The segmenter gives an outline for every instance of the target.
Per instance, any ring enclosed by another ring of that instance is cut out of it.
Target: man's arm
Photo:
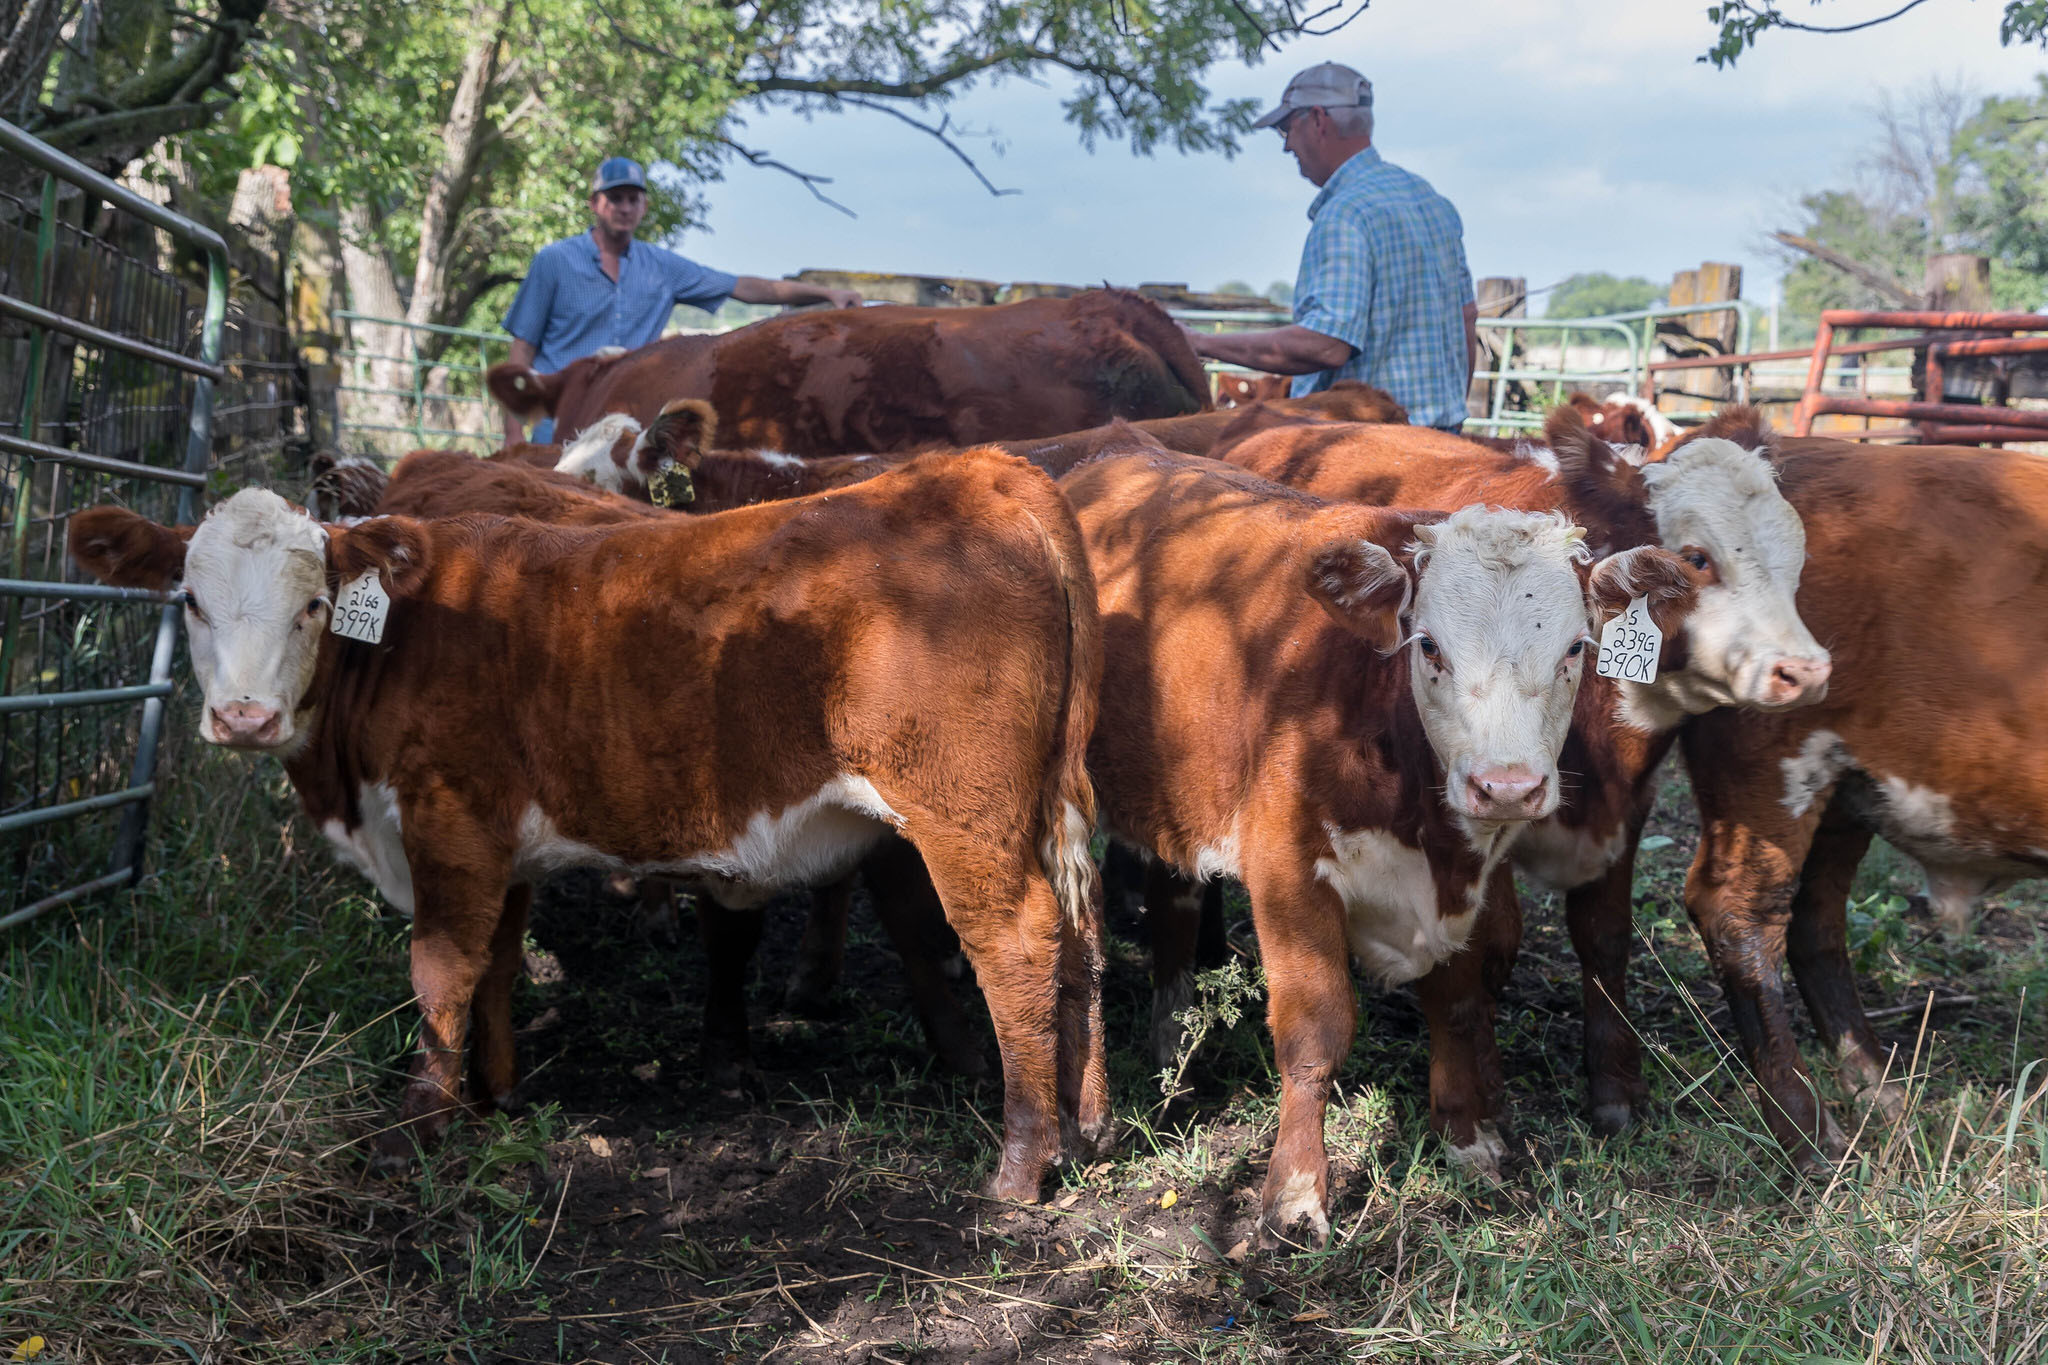
[[[842,308],[862,306],[863,296],[855,290],[829,288],[793,280],[770,280],[759,277],[737,276],[730,297],[743,303],[792,305],[824,302]]]
[[[1467,352],[1467,382],[1468,388],[1476,366],[1476,357],[1478,345],[1476,322],[1478,316],[1476,303],[1466,303],[1462,310]]]
[[[1291,324],[1276,328],[1225,334],[1203,333],[1184,328],[1197,355],[1274,374],[1296,375],[1333,369],[1349,361],[1355,350],[1348,342],[1297,324]]]
[[[507,362],[516,365],[530,366],[537,353],[537,348],[534,344],[516,337],[512,340]],[[507,444],[524,441],[526,433],[524,421],[509,410],[501,408],[504,434]]]

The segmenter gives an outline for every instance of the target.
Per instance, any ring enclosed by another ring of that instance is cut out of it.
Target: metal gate
[[[168,595],[81,582],[67,563],[64,540],[69,513],[100,502],[118,502],[163,521],[194,521],[209,481],[243,483],[277,452],[298,406],[284,326],[229,306],[229,253],[220,235],[79,164],[7,123],[0,126],[0,614],[0,928],[131,879],[141,871],[148,804],[155,791],[179,625]]]

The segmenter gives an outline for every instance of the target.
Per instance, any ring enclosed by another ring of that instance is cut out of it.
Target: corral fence
[[[84,507],[112,501],[163,521],[193,521],[205,491],[270,481],[300,433],[302,409],[283,313],[254,287],[232,296],[229,252],[222,235],[0,122],[0,614],[0,928],[131,880],[143,868],[148,806],[169,771],[166,721],[174,706],[178,613],[166,594],[83,583],[66,561],[68,516]]]

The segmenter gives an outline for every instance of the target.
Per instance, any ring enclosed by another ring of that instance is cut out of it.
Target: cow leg
[[[1335,891],[1290,869],[1279,875],[1252,875],[1246,879],[1269,990],[1269,1021],[1281,1083],[1278,1131],[1263,1192],[1258,1239],[1263,1248],[1300,1244],[1293,1234],[1305,1223],[1309,1243],[1319,1246],[1328,1241],[1328,1167],[1324,1136],[1325,1109],[1334,1077],[1348,1055],[1355,1029],[1356,1001],[1349,973],[1344,909]]]
[[[1608,1136],[1623,1131],[1647,1100],[1639,1038],[1628,1014],[1626,974],[1633,941],[1632,895],[1636,849],[1646,811],[1639,811],[1628,828],[1623,852],[1600,877],[1567,890],[1565,901],[1567,924],[1582,973],[1583,1058],[1588,1087],[1588,1116],[1594,1132]]]
[[[414,1143],[431,1147],[462,1108],[463,1059],[478,988],[493,968],[501,946],[500,929],[509,903],[508,861],[492,869],[458,868],[422,855],[423,849],[444,845],[427,819],[415,826],[408,826],[406,850],[415,893],[415,914],[411,935],[411,982],[422,1015],[419,1044],[400,1106],[398,1125],[379,1136],[374,1163],[381,1167],[402,1166],[410,1160]],[[510,1044],[509,1015],[486,1029],[494,1050]],[[515,954],[525,925],[510,937]]]
[[[798,960],[785,993],[785,1006],[798,1014],[815,1017],[825,1013],[832,993],[842,977],[854,878],[850,876],[828,885],[814,888],[798,952]],[[870,882],[871,893],[880,899]]]
[[[1170,1070],[1176,1067],[1188,1035],[1178,1016],[1196,1001],[1195,973],[1199,944],[1203,888],[1160,858],[1152,857],[1146,872],[1144,899],[1152,946],[1154,989],[1151,1008],[1151,1047],[1155,1066]]]
[[[1905,1093],[1898,1081],[1900,1063],[1878,1039],[1861,1005],[1846,941],[1846,906],[1856,870],[1871,843],[1872,833],[1846,814],[1839,798],[1828,805],[1808,853],[1793,903],[1787,939],[1788,961],[1817,1032],[1835,1054],[1842,1082],[1859,1100],[1893,1122],[1903,1115]]]
[[[1149,858],[1145,853],[1115,839],[1109,839],[1101,864],[1101,878],[1105,908],[1114,907],[1121,912],[1135,912],[1143,905]]]
[[[709,970],[703,1025],[701,1067],[704,1077],[717,1089],[745,1088],[753,1073],[744,986],[764,928],[765,914],[759,909],[737,910],[726,908],[708,896],[699,896],[697,920]]]
[[[941,1066],[953,1074],[976,1078],[987,1075],[987,1063],[975,1034],[948,985],[942,966],[955,950],[940,900],[918,851],[904,839],[890,837],[869,854],[861,868],[877,916],[899,956],[912,1007]],[[842,943],[845,922],[843,906],[839,920]],[[850,887],[852,879],[838,885]]]
[[[1504,987],[1519,949],[1523,923],[1511,873],[1504,867],[1494,875],[1469,943],[1416,982],[1429,1029],[1431,1042],[1430,1089],[1432,1130],[1445,1140],[1450,1161],[1487,1179],[1499,1181],[1507,1148],[1499,1127],[1505,1104],[1505,1088],[1495,1029],[1497,993]]]
[[[1045,1170],[1058,1152],[1060,1139],[1058,1081],[1061,909],[1034,853],[1014,846],[1006,859],[985,835],[913,828],[907,831],[924,859],[949,921],[958,934],[986,999],[996,1033],[1004,1075],[1004,1141],[999,1167],[987,1190],[994,1198],[1036,1201]]]
[[[508,1112],[515,1108],[515,1090],[519,1079],[511,1014],[512,991],[523,970],[523,943],[533,896],[531,883],[519,883],[508,889],[491,947],[490,963],[478,985],[472,1008],[473,1041],[471,1046],[473,1098],[480,1106],[487,1104]]]
[[[1842,1155],[1847,1141],[1821,1101],[1796,1044],[1782,973],[1794,888],[1820,816],[1818,808],[1832,792],[1822,792],[1804,814],[1795,817],[1771,794],[1722,789],[1740,781],[1754,782],[1753,768],[1726,763],[1725,754],[1708,763],[1689,763],[1703,818],[1701,841],[1685,887],[1687,909],[1720,976],[1738,1036],[1761,1091],[1764,1121],[1801,1169],[1813,1170]],[[1710,733],[1696,720],[1684,734],[1688,758]]]
[[[1202,883],[1195,954],[1196,965],[1202,969],[1213,969],[1227,964],[1230,953],[1224,909],[1224,880],[1218,876]]]

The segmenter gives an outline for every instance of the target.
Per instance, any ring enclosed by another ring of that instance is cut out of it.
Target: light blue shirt
[[[599,247],[591,231],[550,244],[537,252],[504,321],[506,331],[536,347],[533,369],[546,374],[610,345],[633,349],[658,339],[678,302],[714,311],[731,293],[737,278],[701,265],[651,243],[634,241],[619,262],[619,279],[615,283],[601,269]]]
[[[1352,345],[1355,354],[1340,367],[1296,377],[1291,390],[1296,397],[1318,391],[1341,379],[1357,379],[1386,390],[1407,409],[1413,424],[1452,427],[1466,419],[1468,374],[1463,307],[1476,298],[1462,242],[1462,222],[1455,208],[1420,177],[1387,162],[1369,146],[1340,165],[1308,209],[1312,225],[1303,249],[1293,302],[1295,323]]]

